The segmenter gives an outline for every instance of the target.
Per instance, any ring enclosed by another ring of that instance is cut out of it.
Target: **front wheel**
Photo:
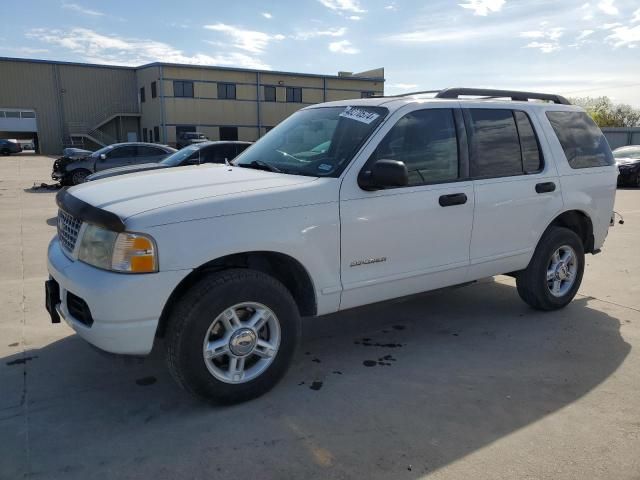
[[[11,151],[7,149],[4,149],[0,151],[0,153],[4,156],[9,156],[11,153]]]
[[[77,185],[86,182],[86,178],[92,173],[87,170],[83,169],[77,169],[79,170],[74,170],[71,176],[71,184],[73,185]]]
[[[259,396],[271,389],[285,373],[291,361],[300,337],[300,319],[296,304],[287,288],[272,277],[257,271],[234,269],[209,274],[193,286],[175,305],[170,316],[166,339],[166,355],[169,368],[173,376],[184,389],[199,397],[212,402],[226,404],[242,402]]]
[[[554,310],[566,306],[575,296],[580,286],[584,270],[584,250],[582,242],[575,232],[563,227],[552,227],[542,237],[527,268],[516,276],[517,289],[520,296],[525,302],[534,308],[541,310]]]

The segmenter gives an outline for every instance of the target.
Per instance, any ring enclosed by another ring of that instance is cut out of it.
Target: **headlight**
[[[100,227],[88,224],[84,231],[78,251],[78,259],[89,264],[102,269],[128,273],[149,273],[158,271],[157,252],[154,240],[149,236],[143,234],[126,232],[120,233],[113,232]]]

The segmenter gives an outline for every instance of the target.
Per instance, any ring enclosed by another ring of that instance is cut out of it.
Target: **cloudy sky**
[[[3,4],[3,26],[0,32],[0,56],[130,65],[160,61],[335,74],[339,70],[358,71],[386,67],[386,93],[457,86],[472,86],[539,90],[575,96],[605,96],[640,107],[640,0],[531,0],[308,0],[254,1],[184,0],[176,2],[69,0],[21,0]]]

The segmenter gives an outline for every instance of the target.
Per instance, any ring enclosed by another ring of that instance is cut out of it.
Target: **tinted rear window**
[[[522,165],[519,138],[512,110],[486,109],[469,109],[471,120],[471,151],[472,155],[471,172],[472,177],[496,177],[522,174]]]
[[[614,164],[614,159],[605,137],[590,117],[584,112],[547,112],[546,114],[552,126],[563,149],[569,165],[574,169],[605,166]]]

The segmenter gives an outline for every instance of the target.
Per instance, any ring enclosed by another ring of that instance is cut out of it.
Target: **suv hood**
[[[171,168],[136,173],[98,180],[76,186],[69,190],[69,194],[89,204],[116,214],[123,220],[141,214],[151,212],[157,213],[157,222],[169,223],[226,214],[231,214],[275,208],[283,206],[273,194],[274,190],[281,191],[296,191],[301,185],[313,183],[318,178],[268,172],[246,168],[234,167],[230,168],[223,165],[213,164]],[[288,202],[299,204],[305,203],[304,198],[307,194],[289,196]],[[169,214],[160,214],[159,210],[172,207]],[[265,195],[265,200],[255,199],[255,196]],[[221,201],[231,198],[239,200],[235,202]],[[214,203],[220,207],[212,209]],[[266,199],[271,205],[265,204]],[[306,203],[310,203],[307,196]]]
[[[144,164],[140,164],[130,165],[103,170],[92,174],[87,177],[87,181],[92,181],[125,174],[152,170],[157,169],[166,168],[169,166],[159,163],[148,163]]]

